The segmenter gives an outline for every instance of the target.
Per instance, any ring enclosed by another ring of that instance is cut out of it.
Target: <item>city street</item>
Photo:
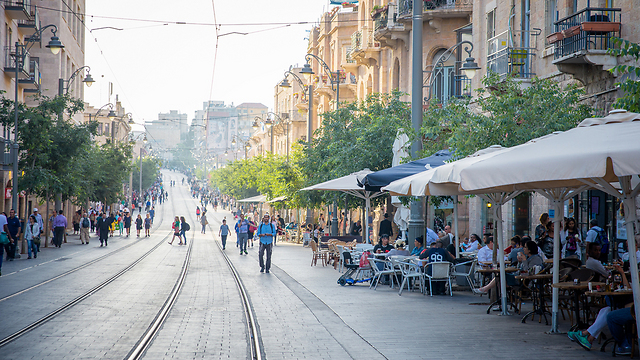
[[[164,171],[164,181],[175,180],[178,185],[167,188],[169,201],[159,207],[150,239],[114,235],[107,247],[100,247],[94,233],[89,245],[81,245],[77,236],[70,236],[61,249],[44,247],[36,260],[23,259],[4,263],[0,280],[0,340],[28,326],[34,327],[1,346],[0,359],[125,359],[132,352],[160,312],[185,269],[186,275],[177,297],[143,355],[146,359],[242,359],[251,357],[250,339],[245,312],[238,287],[218,245],[218,227],[225,216],[232,228],[231,213],[219,210],[207,213],[210,225],[205,236],[201,233],[195,215],[196,200],[190,197],[187,186],[180,185],[181,174]],[[231,236],[225,251],[237,271],[246,290],[255,318],[262,359],[466,359],[472,356],[477,359],[547,359],[553,357],[565,359],[608,358],[612,354],[599,352],[597,343],[591,353],[570,342],[565,335],[546,335],[549,326],[533,321],[522,324],[518,315],[506,317],[485,313],[487,298],[455,290],[453,296],[424,296],[418,292],[405,292],[399,297],[396,290],[381,284],[376,291],[364,284],[341,287],[335,283],[341,274],[332,267],[310,266],[311,250],[296,244],[280,243],[274,248],[272,273],[260,273],[257,258],[258,244],[248,248],[249,254],[240,256],[235,245],[235,236]],[[187,246],[169,245],[171,219],[176,215],[186,217],[191,226]],[[42,323],[34,323],[66,305],[71,304]],[[568,329],[568,321],[560,323],[562,332]]]

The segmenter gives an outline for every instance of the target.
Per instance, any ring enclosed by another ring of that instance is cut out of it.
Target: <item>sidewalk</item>
[[[368,284],[360,284],[353,286],[339,286],[336,282],[341,274],[330,266],[310,266],[311,250],[296,244],[280,243],[274,248],[272,276],[268,281],[273,282],[273,275],[292,293],[282,291],[279,284],[276,288],[282,302],[292,302],[284,296],[295,296],[306,305],[306,309],[315,315],[316,321],[301,324],[301,329],[319,325],[330,331],[338,342],[343,338],[351,337],[355,333],[389,359],[440,359],[463,358],[468,359],[470,355],[477,359],[544,359],[555,357],[564,359],[611,358],[610,345],[605,353],[601,353],[597,342],[589,353],[570,341],[565,334],[549,335],[544,333],[550,329],[550,325],[529,320],[526,324],[521,323],[522,315],[500,316],[496,312],[486,315],[488,297],[475,295],[468,291],[454,291],[453,296],[425,296],[417,292],[403,292],[402,296],[398,296],[398,288],[392,289],[386,285],[380,285],[377,290],[369,289]],[[237,266],[247,270],[242,279],[249,278],[265,279],[264,274],[260,274],[257,259],[257,246],[248,251],[253,262],[248,262],[246,257],[240,257],[233,251],[228,254]],[[567,331],[569,323],[560,319],[560,331]],[[260,311],[254,299],[263,296],[250,292],[255,307]],[[231,237],[228,249],[234,250],[235,237]],[[348,340],[344,346],[350,354],[358,348],[350,349]],[[532,304],[526,304],[523,308],[523,315],[530,308]],[[291,312],[299,313],[300,309],[292,307]],[[338,326],[337,322],[343,322],[344,326]],[[259,321],[261,329],[265,323]],[[331,332],[338,329],[339,333]]]

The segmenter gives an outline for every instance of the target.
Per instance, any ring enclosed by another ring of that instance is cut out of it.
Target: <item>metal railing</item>
[[[5,7],[21,7],[27,11],[27,12],[31,12],[29,10],[31,6],[31,0],[4,0],[2,1]]]
[[[351,53],[352,53],[356,51],[360,51],[362,48],[362,30],[358,30],[351,35]]]
[[[423,0],[423,11],[439,10],[450,9],[463,8],[471,10],[473,4],[473,0]],[[398,16],[407,16],[412,14],[413,0],[400,0],[399,7]]]
[[[555,47],[554,58],[556,59],[585,50],[605,50],[613,48],[614,44],[611,40],[611,37],[620,37],[621,8],[586,8],[576,13],[555,22],[555,31],[561,34],[562,39],[555,43]]]
[[[4,62],[5,71],[8,75],[14,75],[14,71],[12,70],[8,73],[7,73],[7,69],[15,69],[16,65],[16,47],[5,47],[5,64]],[[24,58],[24,62],[21,67],[22,73],[23,75],[28,76],[30,72],[30,65],[31,61],[30,59],[30,55],[27,51]],[[26,51],[22,47],[18,51]]]
[[[518,78],[533,78],[535,74],[532,69],[532,63],[535,56],[535,47],[530,47],[514,46],[510,44],[510,32],[507,30],[488,40],[487,53],[487,72],[492,71],[501,76],[510,76]],[[529,36],[533,37],[536,33],[530,32]],[[527,36],[525,31],[522,36]],[[530,41],[529,44],[535,43]]]
[[[39,12],[37,8],[37,6],[34,6],[32,11],[30,11],[31,16],[31,20],[17,20],[18,27],[22,27],[23,28],[27,27],[31,27],[35,30],[33,31],[36,32],[40,29],[40,25]]]
[[[377,31],[381,29],[387,28],[388,20],[388,12],[384,12],[384,13],[379,14],[379,16],[374,19],[374,31]]]

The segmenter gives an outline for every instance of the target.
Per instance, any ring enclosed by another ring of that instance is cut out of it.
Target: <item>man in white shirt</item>
[[[494,242],[493,236],[488,236],[486,242],[486,246],[482,247],[478,252],[477,255],[477,259],[479,263],[482,263],[487,264],[492,263],[493,249]]]
[[[454,236],[451,232],[451,226],[447,225],[444,228],[444,230],[446,234],[449,238],[449,242],[450,244],[454,244]]]

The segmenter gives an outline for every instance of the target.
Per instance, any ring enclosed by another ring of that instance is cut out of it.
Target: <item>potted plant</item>
[[[341,4],[343,8],[355,8],[357,5],[354,3],[344,2]]]
[[[375,19],[380,16],[380,15],[388,10],[388,6],[380,7],[379,5],[375,5],[372,9],[371,12],[371,16],[374,20]]]

